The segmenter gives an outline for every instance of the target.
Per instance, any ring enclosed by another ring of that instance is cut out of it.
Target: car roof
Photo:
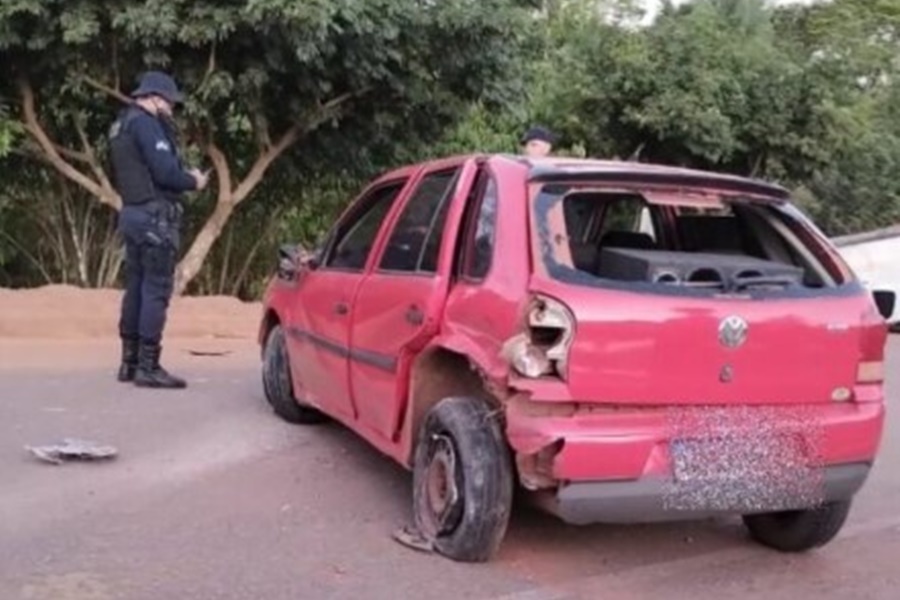
[[[723,173],[657,164],[627,161],[561,157],[531,158],[519,155],[496,153],[472,153],[444,157],[402,167],[385,174],[378,179],[388,179],[403,175],[409,175],[423,168],[429,169],[457,164],[469,159],[484,160],[504,160],[522,165],[526,170],[528,180],[537,182],[570,181],[606,181],[620,183],[639,183],[713,189],[786,200],[790,198],[790,192],[782,186],[762,180]]]

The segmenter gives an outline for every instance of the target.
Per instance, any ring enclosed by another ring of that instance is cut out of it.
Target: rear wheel
[[[314,424],[323,422],[326,418],[321,412],[309,406],[301,404],[294,396],[284,331],[280,325],[275,325],[268,334],[264,350],[262,379],[266,398],[276,414],[286,421],[297,424]]]
[[[499,425],[485,402],[473,398],[460,397],[443,399],[427,415],[421,429],[416,449],[413,473],[413,506],[417,529],[433,543],[433,547],[443,555],[461,562],[485,562],[495,554],[505,534],[512,506],[513,480],[509,454]]]
[[[825,545],[836,536],[846,521],[851,505],[851,500],[828,503],[814,509],[744,516],[743,520],[753,539],[766,546],[784,552],[804,552]]]

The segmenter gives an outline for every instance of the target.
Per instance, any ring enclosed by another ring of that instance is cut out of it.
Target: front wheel
[[[301,404],[294,396],[284,331],[280,325],[276,325],[269,333],[266,339],[263,357],[263,371],[262,376],[264,392],[268,402],[276,414],[286,421],[295,424],[315,424],[323,422],[326,418],[323,414],[314,408]]]
[[[743,516],[743,520],[753,539],[766,546],[784,552],[804,552],[825,545],[837,535],[847,519],[851,505],[851,500],[828,503],[813,509]]]
[[[508,450],[499,425],[485,402],[474,398],[457,397],[441,400],[427,415],[421,428],[415,454],[413,473],[413,508],[417,529],[432,541],[435,549],[451,559],[463,562],[486,562],[495,554],[506,532],[512,505],[513,489],[512,469]]]

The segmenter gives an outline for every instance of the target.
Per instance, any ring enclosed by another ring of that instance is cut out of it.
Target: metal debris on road
[[[392,536],[394,540],[403,545],[418,551],[428,553],[432,553],[434,550],[433,542],[422,534],[415,528],[411,526],[404,526],[395,531]]]
[[[190,349],[188,352],[193,356],[208,357],[216,357],[227,356],[233,352],[229,350],[217,351],[207,351]]]
[[[69,438],[65,438],[60,444],[41,446],[26,446],[25,449],[42,461],[61,466],[65,460],[101,460],[114,458],[118,452],[114,446],[102,445],[92,441]]]

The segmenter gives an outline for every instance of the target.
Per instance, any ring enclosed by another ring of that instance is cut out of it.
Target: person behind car
[[[132,95],[134,102],[122,111],[110,129],[110,153],[115,185],[123,204],[119,217],[118,228],[124,239],[126,284],[121,306],[119,329],[122,345],[122,356],[118,379],[124,382],[131,381],[139,387],[166,388],[185,388],[187,382],[170,374],[160,366],[161,342],[169,302],[173,292],[176,261],[179,249],[182,214],[181,195],[187,191],[205,189],[209,175],[184,166],[178,152],[172,113],[175,106],[183,102],[183,95],[172,78],[163,72],[152,71],[145,74]]]
[[[544,127],[540,126],[533,126],[526,131],[521,140],[523,154],[530,158],[539,158],[549,156],[556,141],[556,137],[551,131]]]

